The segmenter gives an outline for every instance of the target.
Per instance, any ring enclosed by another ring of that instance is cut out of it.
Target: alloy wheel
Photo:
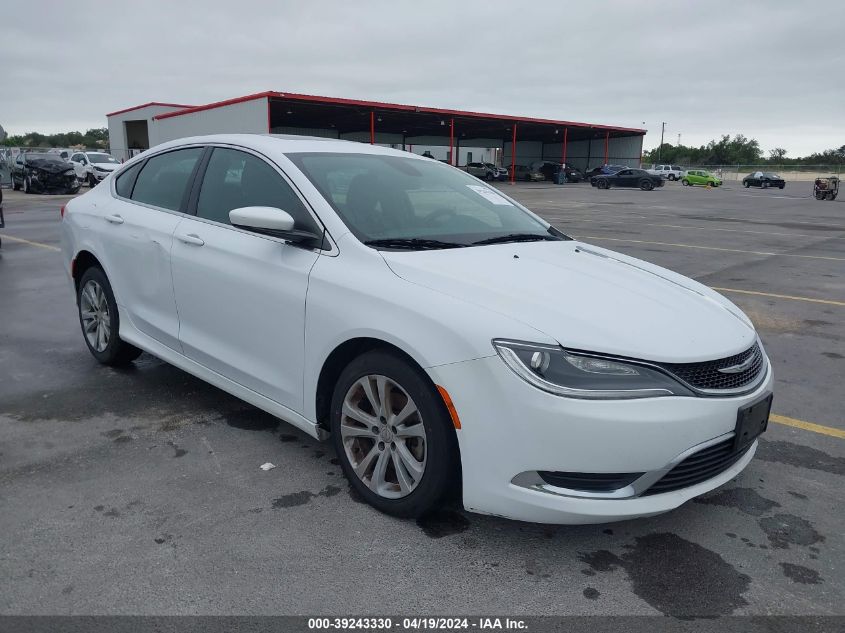
[[[102,287],[95,280],[89,280],[84,286],[80,296],[80,314],[83,326],[83,332],[91,348],[98,352],[102,352],[108,347],[111,333],[111,319],[107,299]]]
[[[420,411],[406,390],[394,380],[382,375],[366,375],[355,381],[345,395],[341,412],[340,433],[345,455],[355,474],[371,491],[384,498],[395,499],[407,496],[417,488],[425,472],[427,453],[427,437]]]

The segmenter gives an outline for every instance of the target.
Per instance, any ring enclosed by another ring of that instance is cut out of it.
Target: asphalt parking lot
[[[750,467],[724,487],[661,517],[599,526],[539,526],[470,514],[454,507],[417,523],[385,517],[351,496],[330,447],[146,354],[128,371],[99,367],[85,348],[58,251],[60,198],[5,192],[6,228],[0,232],[0,573],[0,614],[419,614],[684,614],[845,614],[845,540],[842,535],[845,498],[845,420],[839,400],[845,383],[845,201],[817,202],[809,197],[810,183],[788,183],[785,190],[745,190],[733,183],[711,190],[669,184],[657,191],[595,190],[586,185],[499,185],[570,235],[659,264],[719,289],[748,313],[759,330],[776,372],[774,418]],[[269,460],[279,467],[264,473],[258,466]]]

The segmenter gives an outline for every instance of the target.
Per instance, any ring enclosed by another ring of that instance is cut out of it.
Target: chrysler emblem
[[[719,369],[717,371],[721,373],[728,374],[735,374],[740,373],[746,370],[753,364],[754,360],[754,355],[750,355],[748,359],[739,364]]]

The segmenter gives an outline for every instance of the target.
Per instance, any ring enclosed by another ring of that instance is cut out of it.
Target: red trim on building
[[[486,113],[381,102],[269,91],[253,94],[199,106],[191,106],[179,111],[155,116],[154,119],[162,119],[235,104],[262,98],[276,98],[297,101],[305,101],[319,104],[359,106],[374,110],[378,109],[444,115],[458,117],[488,119],[522,123],[535,123],[588,128],[643,134],[647,133],[645,129],[621,127],[578,122]]]
[[[150,102],[145,104],[132,107],[105,114],[109,117],[144,108],[153,106],[181,108],[190,108],[197,107],[191,105],[156,102]]]
[[[254,94],[198,106],[191,106],[185,109],[170,113],[161,114],[154,117],[156,120],[198,112],[236,104],[263,98],[267,98],[277,93],[263,92]]]

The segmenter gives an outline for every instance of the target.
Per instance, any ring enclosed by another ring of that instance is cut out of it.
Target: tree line
[[[82,146],[86,148],[109,148],[109,137],[107,128],[95,128],[87,130],[84,134],[78,131],[53,134],[43,134],[36,132],[30,132],[20,135],[9,135],[0,145],[11,147],[41,148]]]
[[[718,140],[712,140],[707,144],[696,147],[663,143],[661,147],[643,152],[643,164],[663,163],[689,166],[700,165],[752,165],[765,164],[788,165],[834,165],[845,164],[845,144],[837,148],[814,153],[804,157],[787,158],[787,151],[781,147],[770,150],[766,156],[755,139],[750,139],[741,134],[733,136],[724,135]]]

